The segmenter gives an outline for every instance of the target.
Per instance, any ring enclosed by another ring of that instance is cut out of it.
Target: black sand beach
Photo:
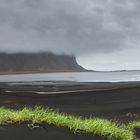
[[[27,106],[32,106],[30,107],[38,106],[49,107],[64,113],[70,114],[78,116],[88,117],[97,117],[110,119],[114,121],[117,121],[121,123],[125,123],[139,119],[140,111],[140,82],[130,82],[108,83],[85,83],[67,82],[53,82],[46,84],[42,84],[36,85],[38,84],[6,83],[0,83],[0,106],[2,106],[15,109],[20,108]],[[24,124],[19,125],[15,125],[7,126],[0,128],[0,136],[2,140],[27,140],[31,139],[38,140],[38,139],[45,140],[45,139],[50,140],[59,140],[57,139],[66,140],[85,140],[83,139],[90,140],[103,140],[103,138],[89,135],[81,134],[76,134],[76,135],[72,133],[68,130],[64,128],[57,128],[54,126],[45,126],[31,130]],[[134,117],[132,118],[126,115],[128,113],[137,114],[138,117]]]

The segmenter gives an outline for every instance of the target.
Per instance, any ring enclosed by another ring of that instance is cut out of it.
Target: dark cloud
[[[139,45],[140,27],[140,4],[139,0],[86,0],[17,0],[0,0],[0,51],[9,52],[29,52],[48,51],[52,51],[56,53],[66,53],[80,55],[91,53],[105,53],[119,51],[129,47],[135,47]]]

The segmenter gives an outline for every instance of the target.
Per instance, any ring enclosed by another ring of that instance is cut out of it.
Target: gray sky
[[[99,70],[131,69],[140,69],[140,4],[140,0],[0,0],[0,52],[7,52],[11,53],[16,52],[38,52],[51,51],[59,54],[63,53],[72,54],[76,55],[78,62],[87,68]]]

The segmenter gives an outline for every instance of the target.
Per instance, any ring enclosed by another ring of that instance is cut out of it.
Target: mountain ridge
[[[24,73],[41,72],[63,72],[80,71],[86,71],[86,69],[85,69],[77,63],[76,58],[75,56],[67,55],[64,54],[60,55],[48,52],[46,53],[10,53],[12,54],[4,53],[0,53],[0,73]]]

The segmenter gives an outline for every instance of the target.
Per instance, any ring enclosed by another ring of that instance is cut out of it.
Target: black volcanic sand
[[[108,140],[101,137],[87,134],[75,134],[64,128],[60,128],[53,126],[48,126],[36,128],[32,129],[27,126],[27,124],[16,124],[14,125],[6,126],[0,129],[0,139],[3,140]]]
[[[130,112],[139,116],[140,116],[140,82],[131,82],[109,83],[87,83],[65,82],[49,82],[47,83],[39,84],[33,83],[35,84],[27,83],[29,84],[17,83],[0,83],[0,106],[3,106],[16,109],[19,109],[26,106],[32,106],[30,107],[38,106],[49,107],[65,113],[74,115],[78,116],[91,117],[91,116],[109,119],[123,123],[128,123],[129,121],[140,120],[140,117],[135,118],[131,118],[125,115]],[[33,140],[31,139],[38,140],[59,140],[57,139],[66,140],[103,140],[103,138],[97,136],[93,136],[88,134],[74,134],[68,130],[64,128],[58,128],[54,126],[48,126],[46,125],[39,128],[33,129],[28,128],[26,124],[16,124],[14,125],[10,125],[0,128],[0,138],[3,140]],[[138,130],[136,135],[140,135],[139,130]],[[41,92],[41,94],[37,94],[37,92]]]

